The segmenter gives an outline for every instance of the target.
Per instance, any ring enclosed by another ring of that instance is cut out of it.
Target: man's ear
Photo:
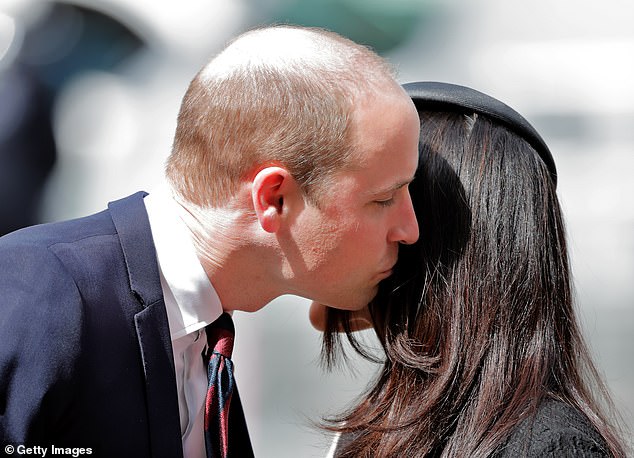
[[[255,212],[261,226],[266,232],[275,233],[279,229],[284,208],[284,201],[289,192],[294,188],[296,184],[293,178],[287,170],[281,167],[271,166],[262,169],[257,173],[252,182],[252,186],[251,195]]]

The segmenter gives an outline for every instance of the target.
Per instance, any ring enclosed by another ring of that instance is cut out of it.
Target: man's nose
[[[407,192],[407,197],[404,201],[400,213],[397,218],[396,223],[391,239],[391,241],[395,241],[404,244],[413,244],[418,240],[419,234],[419,227],[409,192]]]

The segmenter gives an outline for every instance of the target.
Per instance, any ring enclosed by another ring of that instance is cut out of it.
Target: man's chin
[[[350,328],[353,331],[363,330],[372,327],[372,322],[369,310],[366,306],[354,309],[346,309],[338,308],[341,310],[346,310],[350,312],[349,320]],[[326,318],[328,308],[332,308],[321,303],[313,301],[310,306],[309,313],[309,319],[313,327],[317,330],[323,332],[326,328]],[[343,333],[343,328],[338,330]]]
[[[358,289],[355,294],[347,296],[339,295],[337,297],[314,299],[313,304],[317,303],[323,307],[326,306],[335,309],[353,312],[359,311],[365,308],[372,300],[377,295],[379,287],[377,283],[377,285],[370,287],[360,291]]]

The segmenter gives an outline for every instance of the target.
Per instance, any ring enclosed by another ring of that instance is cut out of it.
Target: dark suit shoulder
[[[23,249],[26,247],[46,247],[58,243],[69,243],[89,237],[117,233],[107,210],[98,213],[92,215],[70,220],[41,224],[17,230],[0,238],[0,250],[15,249],[19,247]]]
[[[603,439],[581,411],[563,402],[552,400],[545,400],[537,411],[535,416],[522,421],[517,427],[505,445],[495,456],[500,457],[515,457],[519,456],[534,457],[604,457],[611,456]]]
[[[67,314],[74,309],[66,303],[70,295],[79,300],[78,289],[82,276],[99,265],[100,259],[108,252],[103,248],[107,245],[117,245],[117,234],[107,210],[90,216],[61,222],[43,224],[22,229],[0,238],[0,289],[3,297],[0,297],[0,309],[19,308],[25,313],[29,313],[30,308],[36,308],[38,314],[47,313],[47,303],[55,309],[55,314]]]

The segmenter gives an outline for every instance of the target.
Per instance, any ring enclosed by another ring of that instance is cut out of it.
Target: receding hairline
[[[245,32],[228,43],[225,48],[205,65],[198,74],[202,84],[229,78],[236,73],[257,69],[263,69],[283,73],[289,73],[307,71],[338,74],[344,74],[350,71],[351,61],[364,61],[374,67],[374,71],[368,72],[365,65],[360,65],[358,71],[360,80],[367,84],[380,83],[395,79],[395,71],[388,63],[371,49],[338,34],[322,28],[287,25],[276,25],[266,27],[256,28]],[[358,86],[351,81],[350,87]],[[375,71],[378,64],[382,70]]]
[[[283,69],[289,64],[305,63],[314,65],[314,59],[323,56],[333,57],[332,46],[333,40],[327,39],[325,35],[312,29],[303,29],[287,26],[278,26],[267,28],[255,29],[244,33],[232,41],[214,58],[204,67],[201,73],[201,80],[206,81],[219,77],[226,76],[233,71],[249,67],[262,67]],[[312,62],[307,62],[309,57]]]

